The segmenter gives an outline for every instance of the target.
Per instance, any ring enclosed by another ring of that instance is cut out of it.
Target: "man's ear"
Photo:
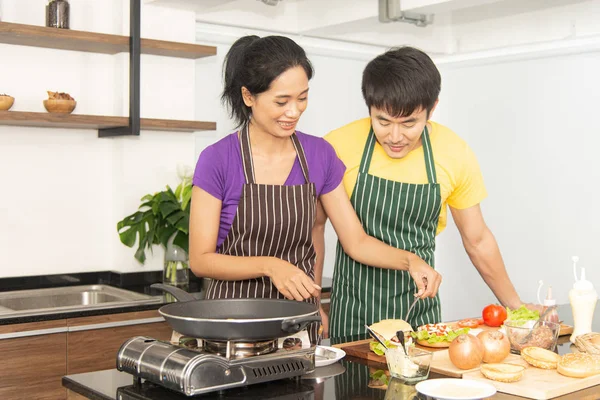
[[[255,99],[253,95],[251,93],[246,87],[242,86],[241,91],[242,97],[244,102],[247,107],[251,107],[254,105]]]

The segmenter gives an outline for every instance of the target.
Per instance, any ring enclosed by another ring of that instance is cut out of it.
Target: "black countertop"
[[[387,389],[369,387],[370,375],[377,370],[388,370],[385,365],[351,357],[347,357],[341,361],[331,366],[316,369],[312,376],[295,379],[288,379],[192,397],[196,399],[211,400],[222,399],[293,399],[338,400],[394,399],[423,400],[428,398],[417,393],[414,386],[403,384],[393,378]],[[112,369],[108,370],[67,376],[63,378],[63,386],[90,399],[101,400],[181,400],[190,398],[147,382],[135,385],[132,375]],[[561,400],[590,399],[600,399],[600,390],[598,386],[556,398]],[[559,307],[559,315],[566,324],[572,324],[571,306],[563,305]],[[560,338],[559,354],[571,352],[567,335]],[[593,330],[600,333],[600,309],[596,308]],[[365,339],[365,336],[358,335],[352,337],[337,339],[336,343]],[[520,397],[497,393],[492,399],[523,399]],[[442,378],[442,375],[431,373],[430,379]],[[328,339],[324,344],[329,344]]]
[[[162,271],[149,271],[129,273],[123,273],[112,271],[100,271],[95,272],[60,274],[35,276],[0,278],[0,292],[35,289],[102,284],[153,296],[153,303],[134,303],[116,306],[107,305],[106,307],[99,306],[83,310],[69,310],[51,313],[47,312],[31,313],[18,315],[0,314],[0,325],[34,322],[100,315],[150,310],[158,309],[168,301],[161,291],[151,288],[150,284],[162,282]],[[203,279],[190,274],[190,279],[188,291],[198,298],[202,297],[204,293]],[[323,292],[329,292],[331,285],[331,278],[324,277],[322,282]]]

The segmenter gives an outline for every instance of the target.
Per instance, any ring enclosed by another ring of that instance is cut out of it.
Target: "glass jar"
[[[69,15],[70,13],[68,0],[51,0],[46,8],[47,14],[46,25],[49,27],[60,28],[65,29],[69,29]]]
[[[187,252],[173,243],[173,241],[178,232],[170,237],[165,250],[165,254],[163,274],[163,283],[178,287],[188,292],[189,286],[189,257]]]

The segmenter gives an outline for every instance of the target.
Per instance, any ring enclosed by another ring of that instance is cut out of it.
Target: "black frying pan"
[[[160,307],[159,312],[174,330],[186,336],[211,340],[220,340],[251,341],[270,340],[291,335],[304,329],[309,323],[321,321],[317,306],[309,303],[289,300],[267,299],[230,299],[198,300],[188,293],[173,286],[153,283],[152,287],[172,294],[179,301]]]

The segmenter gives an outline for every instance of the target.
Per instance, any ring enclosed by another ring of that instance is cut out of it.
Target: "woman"
[[[321,138],[304,134],[294,129],[307,106],[309,82],[314,71],[303,49],[289,38],[277,36],[264,37],[246,36],[235,42],[227,54],[224,65],[224,88],[222,99],[228,106],[240,130],[207,147],[200,155],[195,171],[190,226],[190,262],[192,270],[196,275],[213,279],[207,291],[207,298],[284,298],[317,303],[320,292],[321,268],[315,270],[316,255],[312,238],[318,198],[332,223],[343,247],[355,260],[385,268],[409,270],[414,280],[428,279],[429,285],[420,292],[422,296],[437,292],[441,278],[423,261],[412,253],[396,249],[366,235],[343,188],[342,181],[345,168],[330,145]],[[317,339],[317,324],[313,324],[310,332],[312,343]]]

